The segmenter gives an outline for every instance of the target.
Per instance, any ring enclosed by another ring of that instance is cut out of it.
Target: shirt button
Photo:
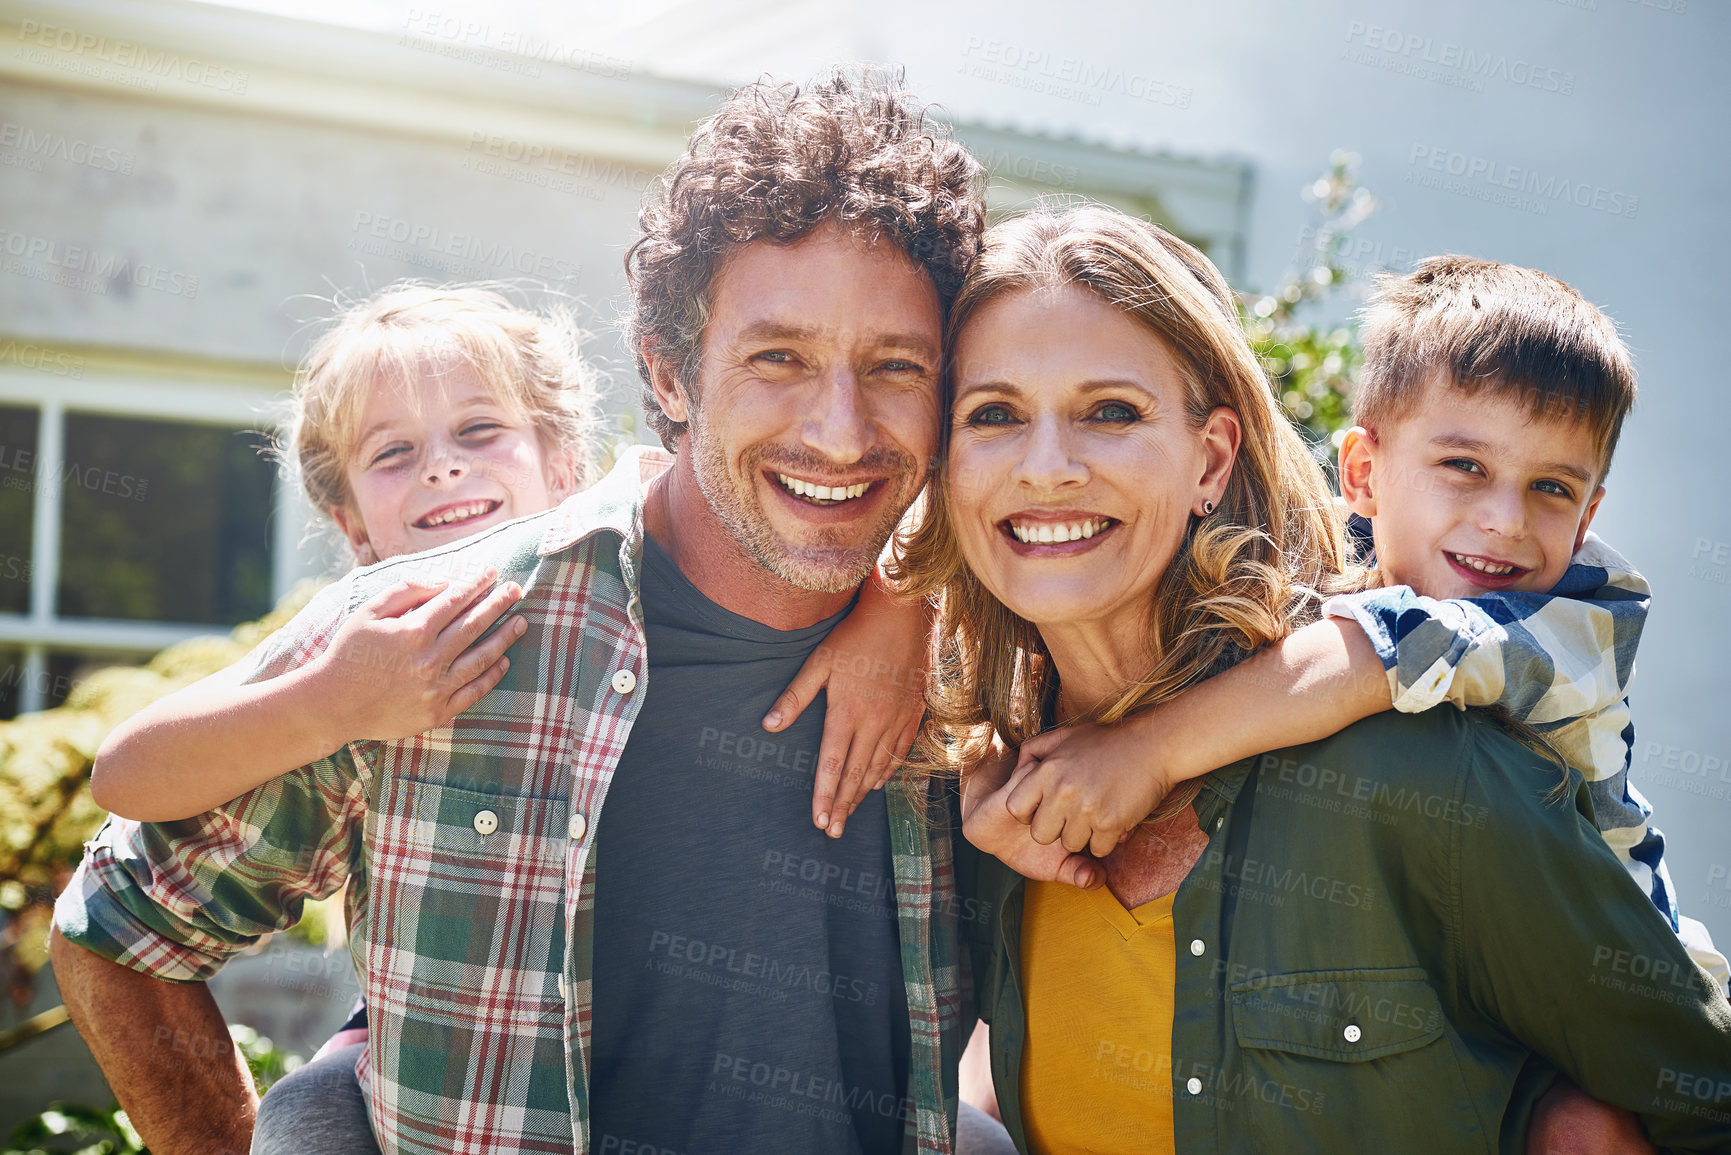
[[[479,835],[486,836],[496,832],[498,825],[498,816],[492,810],[484,809],[474,815],[472,826]]]
[[[1359,1026],[1355,1024],[1349,1024],[1344,1029],[1343,1036],[1348,1043],[1356,1043],[1362,1038],[1362,1032]]]
[[[1202,939],[1195,939],[1191,941],[1189,949],[1193,956],[1200,956],[1204,954],[1206,949],[1205,944]]]
[[[1214,825],[1214,829],[1217,831],[1223,827],[1224,820],[1223,816],[1217,818]]]
[[[582,839],[586,831],[586,817],[580,813],[575,813],[569,818],[568,827],[569,837],[574,841]]]
[[[557,978],[557,984],[560,998],[565,1001],[568,997],[566,979],[562,973]]]
[[[1192,1077],[1187,1081],[1186,1088],[1191,1095],[1197,1095],[1201,1093],[1202,1089],[1202,1083],[1200,1079],[1196,1077]]]
[[[628,695],[633,692],[636,684],[635,673],[629,669],[622,668],[613,675],[611,682],[612,688],[621,695]]]

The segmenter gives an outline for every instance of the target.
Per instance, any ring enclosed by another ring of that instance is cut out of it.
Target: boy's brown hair
[[[1485,391],[1528,402],[1533,419],[1586,421],[1599,447],[1599,479],[1608,470],[1622,424],[1636,397],[1636,379],[1629,353],[1611,320],[1567,284],[1538,270],[1456,255],[1426,257],[1409,275],[1383,275],[1362,319],[1363,365],[1353,407],[1354,422],[1374,432],[1406,416],[1440,380],[1470,395]]]

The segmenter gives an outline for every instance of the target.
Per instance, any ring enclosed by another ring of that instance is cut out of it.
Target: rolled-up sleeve
[[[223,806],[188,820],[146,824],[113,816],[86,846],[84,858],[56,904],[55,922],[64,938],[101,956],[164,980],[202,981],[265,934],[294,925],[307,899],[329,896],[347,879],[364,820],[366,785],[361,767],[346,749],[266,783]],[[288,624],[248,655],[244,682],[271,678],[312,658],[326,646],[347,611],[348,582],[328,587]]]
[[[1590,535],[1561,582],[1549,593],[1515,593],[1446,600],[1425,597],[1402,585],[1331,597],[1322,607],[1325,615],[1356,621],[1371,642],[1388,673],[1396,710],[1418,713],[1446,701],[1458,707],[1496,707],[1515,719],[1541,726],[1619,709],[1633,671],[1633,657],[1651,600],[1646,581],[1605,544]],[[1609,749],[1588,756],[1610,757]],[[1615,737],[1621,724],[1606,728]]]

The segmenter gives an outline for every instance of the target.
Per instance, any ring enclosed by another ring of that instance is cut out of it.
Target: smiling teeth
[[[436,528],[443,525],[477,516],[488,512],[493,503],[488,501],[482,501],[452,508],[434,517],[423,519],[421,524],[426,528]]]
[[[857,498],[864,495],[871,483],[861,483],[845,486],[822,486],[777,472],[776,476],[782,485],[791,492],[808,498],[836,503]]]
[[[1499,565],[1464,555],[1450,553],[1450,557],[1460,564],[1490,576],[1506,576],[1515,572],[1519,567],[1511,565]]]
[[[1092,519],[1074,523],[1053,523],[1045,522],[1022,525],[1011,523],[1011,530],[1015,537],[1024,544],[1062,543],[1089,538],[1106,528],[1109,519]]]

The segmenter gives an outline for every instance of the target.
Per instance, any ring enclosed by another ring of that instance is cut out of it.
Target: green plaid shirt
[[[347,880],[350,947],[370,1009],[370,1047],[358,1068],[376,1136],[385,1152],[587,1152],[596,830],[607,789],[645,694],[647,667],[639,581],[645,487],[671,460],[657,451],[634,450],[597,486],[545,514],[512,522],[460,544],[363,569],[330,587],[252,656],[251,680],[279,675],[321,653],[350,611],[412,572],[455,576],[490,564],[526,591],[516,611],[529,622],[502,685],[446,727],[398,742],[359,741],[196,819],[155,825],[112,819],[91,843],[56,912],[67,939],[144,973],[175,981],[203,980],[264,935],[295,923],[306,899],[331,895]],[[912,1023],[906,1152],[948,1152],[952,1147],[963,998],[949,822],[935,825],[910,790],[887,791],[903,970]],[[356,663],[355,678],[391,677],[393,671]]]

